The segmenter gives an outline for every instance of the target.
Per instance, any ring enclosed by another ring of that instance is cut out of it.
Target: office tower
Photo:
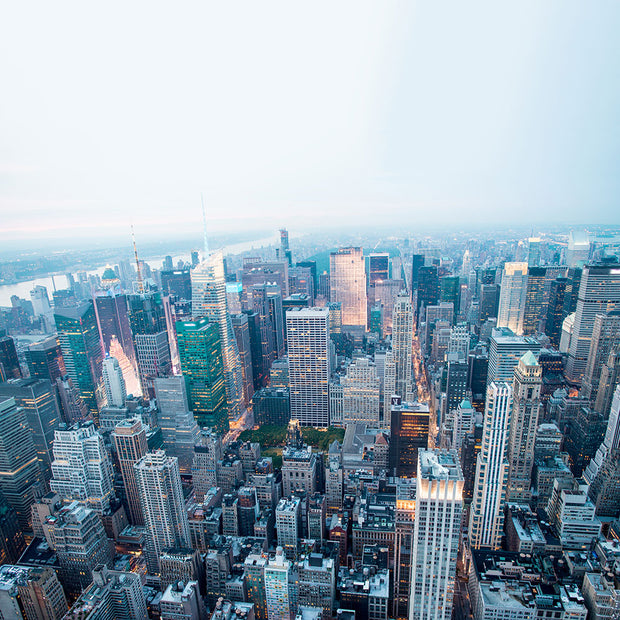
[[[194,581],[190,581],[186,583],[179,581],[168,586],[165,591],[162,597],[159,605],[160,609],[160,620],[175,620],[182,618],[185,620],[200,620],[206,617],[206,612],[200,595],[198,582]]]
[[[604,438],[594,457],[589,461],[582,478],[589,484],[589,496],[595,505],[597,516],[614,517],[620,514],[620,488],[618,484],[618,477],[620,473],[620,384],[615,391]]]
[[[525,303],[523,313],[523,333],[527,335],[535,334],[539,332],[541,328],[541,323],[546,315],[545,293],[546,279],[546,268],[538,267],[529,267],[528,270],[525,299]]]
[[[288,445],[283,450],[282,475],[283,495],[288,496],[300,490],[304,491],[308,494],[314,493],[317,489],[317,472],[320,471],[317,454],[312,451],[312,447],[308,446],[301,446],[299,447]],[[291,420],[291,423],[296,422],[296,420]]]
[[[412,254],[411,289],[412,293],[417,291],[418,285],[419,269],[424,266],[425,260],[425,256],[421,254]]]
[[[124,294],[113,294],[111,290],[104,295],[98,295],[94,297],[94,301],[100,336],[105,352],[109,354],[114,338],[118,341],[124,353],[134,368],[136,363],[133,339],[129,316],[128,296]]]
[[[174,457],[169,457],[161,449],[145,455],[134,465],[137,487],[146,529],[146,552],[149,571],[159,572],[159,556],[163,549],[174,547],[188,547],[190,543],[189,527],[181,482],[178,460]]]
[[[222,355],[220,332],[217,324],[204,317],[190,322],[177,322],[178,345],[182,371],[187,383],[189,406],[200,426],[216,427],[220,432],[227,432],[229,418],[226,402],[225,366]]]
[[[563,316],[566,317],[576,311],[578,297],[581,280],[583,273],[583,267],[575,267],[573,268],[569,268],[566,273],[567,280],[565,292],[563,312]]]
[[[421,308],[426,308],[429,306],[439,304],[439,280],[437,266],[432,264],[431,266],[420,266],[418,270],[417,279],[417,301],[416,312],[418,317],[418,321],[420,320]]]
[[[403,618],[408,617],[411,585],[411,560],[413,548],[413,536],[414,532],[416,479],[396,478],[395,540],[394,545],[394,577],[392,618]]]
[[[0,565],[10,563],[17,562],[24,550],[26,546],[23,532],[20,527],[17,514],[14,508],[9,504],[0,490]]]
[[[231,314],[231,320],[238,348],[242,372],[244,391],[244,403],[247,408],[252,400],[254,392],[254,385],[252,355],[252,347],[249,326],[248,315],[243,313]]]
[[[310,269],[310,273],[312,278],[313,286],[313,299],[318,293],[318,285],[317,266],[316,261],[312,260],[306,260],[302,261],[297,261],[295,266]]]
[[[620,266],[616,264],[597,264],[584,267],[579,289],[573,333],[571,338],[566,373],[570,381],[579,382],[583,379],[586,368],[596,314],[604,314],[620,308]]]
[[[6,335],[0,336],[0,379],[4,381],[11,379],[18,379],[22,376],[18,357],[14,341],[12,337]]]
[[[389,253],[385,252],[386,253],[370,253],[368,260],[369,264],[368,277],[368,283],[370,287],[378,281],[389,280]]]
[[[93,581],[92,571],[99,565],[111,566],[114,556],[113,546],[106,536],[100,516],[93,510],[88,508],[76,501],[72,502],[62,507],[54,516],[48,516],[43,524],[44,531],[47,542],[56,554],[60,565],[60,579],[65,591],[72,596],[76,596]]]
[[[568,245],[566,253],[566,264],[570,267],[580,267],[589,260],[590,250],[590,244],[587,233],[584,231],[571,231],[569,234]]]
[[[470,513],[469,532],[470,544],[473,549],[486,548],[496,549],[500,548],[503,526],[507,476],[508,471],[507,452],[509,422],[512,409],[512,389],[507,382],[492,382],[488,385],[483,426],[483,433],[481,450],[477,458],[474,490]]]
[[[262,348],[260,324],[260,319],[258,313],[247,310],[243,310],[243,314],[247,316],[250,344],[253,382],[255,390],[261,389],[266,384],[269,373],[269,369],[263,368]]]
[[[52,449],[54,438],[54,432],[59,428],[62,421],[54,389],[49,381],[35,378],[14,380],[0,384],[0,401],[13,397],[18,407],[22,407],[26,415],[26,422],[31,432],[43,476],[47,481],[51,477]]]
[[[98,413],[97,403],[102,400],[101,387],[101,381],[103,354],[100,341],[94,308],[92,302],[88,302],[72,307],[56,307],[54,315],[60,343],[67,373],[73,384],[79,391],[91,414],[96,417]]]
[[[508,448],[508,468],[507,501],[512,502],[527,503],[531,498],[531,480],[534,457],[535,442],[541,406],[542,369],[532,352],[528,351],[521,358],[514,372],[512,411],[511,415]]]
[[[90,508],[102,514],[110,510],[110,503],[114,495],[113,486],[113,469],[103,439],[91,421],[61,430],[56,430],[53,446],[52,479],[50,483],[50,489],[66,500],[75,500],[83,502]]]
[[[290,391],[291,417],[300,421],[302,426],[329,427],[329,408],[328,385],[330,373],[330,358],[329,319],[330,311],[326,308],[314,307],[287,311],[286,318],[288,341],[288,356]]]
[[[60,345],[56,336],[52,336],[38,342],[30,344],[25,354],[31,378],[46,379],[54,385],[57,378],[63,377],[66,373],[64,362]]]
[[[620,350],[612,350],[608,358],[603,365],[601,369],[598,391],[593,409],[598,412],[606,412],[610,410],[615,387],[620,380]]]
[[[21,530],[30,531],[30,508],[42,490],[40,469],[31,431],[27,423],[25,409],[16,407],[15,398],[5,399],[1,398],[0,403],[0,490],[4,495],[8,503],[17,513]]]
[[[400,396],[403,400],[408,399],[412,391],[412,360],[413,338],[413,311],[411,301],[407,295],[402,294],[398,296],[394,304],[392,336],[392,353],[396,366],[396,382],[394,394]]]
[[[160,590],[164,592],[170,584],[181,581],[185,583],[189,581],[197,581],[201,590],[204,590],[205,583],[204,564],[200,553],[197,549],[183,548],[172,548],[162,551],[160,558]]]
[[[459,353],[449,353],[447,357],[446,400],[445,412],[448,414],[456,409],[467,395],[468,389],[467,385],[468,371],[468,362],[466,357]]]
[[[540,343],[534,338],[530,336],[517,336],[507,328],[492,330],[489,346],[488,367],[488,383],[494,382],[512,382],[514,369],[517,365],[519,360],[527,351],[530,351],[536,356],[540,353],[541,347]]]
[[[540,265],[541,243],[541,239],[538,237],[531,237],[528,241],[528,267],[536,267]]]
[[[279,287],[266,284],[252,286],[252,309],[258,314],[260,323],[262,362],[263,368],[269,369],[273,361],[284,353],[284,332],[282,322],[282,301]]]
[[[122,407],[125,405],[126,389],[122,371],[117,359],[108,355],[103,361],[102,370],[105,393],[108,407]]]
[[[205,317],[216,324],[218,328],[224,372],[224,379],[229,419],[236,420],[243,411],[243,379],[239,354],[235,337],[227,307],[224,268],[222,252],[218,251],[213,253],[191,272],[192,286],[192,313],[195,319]]]
[[[477,413],[473,407],[471,401],[467,399],[463,399],[458,405],[454,412],[453,421],[453,428],[451,446],[460,456],[462,450],[463,442],[465,438],[473,433],[476,421]]]
[[[420,450],[415,505],[415,522],[413,540],[410,605],[409,620],[451,620],[455,587],[456,567],[463,509],[463,477],[456,451]]]
[[[123,482],[129,518],[132,524],[142,526],[144,522],[136,480],[134,466],[148,451],[146,428],[140,418],[136,417],[122,421],[115,428],[112,434],[112,438]]]
[[[562,325],[562,323],[565,317],[563,312],[565,295],[568,279],[563,277],[558,277],[551,283],[549,295],[549,300],[544,328],[544,332],[549,338],[553,347],[557,349],[559,347]]]
[[[66,598],[55,571],[50,567],[35,567],[17,566],[8,564],[0,567],[0,612],[3,618],[19,620],[60,620],[65,617],[68,608]]]
[[[264,388],[254,393],[252,400],[254,417],[255,423],[260,426],[265,425],[275,425],[282,426],[288,424],[290,417],[290,402],[289,389],[280,387]]]
[[[366,284],[365,262],[362,248],[356,247],[344,248],[330,254],[330,302],[342,302],[342,326],[360,326],[365,331],[367,324],[367,307]]]
[[[297,554],[300,531],[300,521],[301,501],[299,497],[283,497],[279,502],[276,508],[276,526],[278,545],[284,549],[285,556],[290,559],[295,559]]]
[[[416,402],[412,403],[402,402],[399,397],[392,399],[391,410],[391,431],[389,455],[389,465],[395,476],[411,478],[415,477],[417,469],[418,453],[419,449],[426,449],[428,445],[430,414],[428,405]]]
[[[468,378],[467,387],[472,393],[472,404],[481,412],[484,408],[484,404],[486,396],[486,388],[487,384],[489,359],[487,350],[477,346],[473,351],[470,351],[468,358]]]
[[[280,545],[276,550],[275,557],[269,560],[265,568],[265,590],[267,610],[267,615],[270,620],[289,620],[291,617],[291,606],[289,598],[289,575],[290,563],[284,556],[283,550]]]
[[[457,276],[444,276],[440,278],[440,302],[449,302],[453,303],[455,316],[460,312],[460,278]]]
[[[161,288],[164,295],[174,295],[180,299],[187,300],[192,300],[192,294],[190,270],[186,269],[175,270],[171,269],[162,271],[160,275],[161,277]]]
[[[588,398],[594,404],[597,398],[602,368],[609,358],[610,352],[620,350],[620,308],[605,314],[597,314],[594,319],[594,323],[585,372],[580,394],[584,398]],[[607,416],[608,411],[599,411]]]
[[[167,331],[162,331],[154,333],[136,334],[135,339],[136,354],[142,392],[146,397],[152,397],[154,393],[153,383],[156,378],[168,376],[172,369],[172,364]]]
[[[33,289],[30,292],[30,297],[32,304],[33,312],[35,317],[39,317],[41,321],[41,327],[43,331],[49,333],[54,331],[55,326],[53,316],[53,311],[51,307],[46,287],[38,285],[35,285]]]
[[[289,297],[301,296],[309,300],[309,305],[313,305],[314,295],[314,285],[312,275],[312,270],[308,267],[301,267],[298,262],[296,267],[289,268]]]
[[[221,436],[210,429],[202,429],[194,448],[194,452],[192,470],[192,479],[197,502],[202,502],[207,492],[213,487],[217,486],[217,463],[221,460],[223,451]]]
[[[494,318],[498,316],[500,289],[497,284],[481,284],[479,288],[479,323],[482,324],[490,318]]]
[[[342,458],[342,449],[340,444],[336,439],[329,446],[327,467],[325,474],[326,515],[328,518],[342,510],[343,506],[344,486],[344,474]]]
[[[371,425],[378,425],[379,423],[381,393],[380,382],[375,364],[366,358],[357,358],[348,366],[346,376],[340,380],[343,387],[343,422],[345,426],[350,423],[365,422]]]
[[[510,262],[505,264],[502,276],[497,323],[497,327],[506,327],[512,330],[516,335],[523,335],[523,330],[524,314],[528,276],[528,268],[527,263],[517,262]]]
[[[471,340],[471,334],[466,323],[459,323],[451,328],[448,349],[447,353],[457,353],[466,358],[468,357]]]

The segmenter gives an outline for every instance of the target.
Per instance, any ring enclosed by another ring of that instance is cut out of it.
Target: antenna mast
[[[203,197],[203,195],[201,192],[201,199],[203,218],[203,227],[204,243],[204,247],[205,259],[209,257],[209,252],[207,236],[206,214]]]
[[[139,293],[144,293],[144,289],[141,271],[140,265],[135,238],[134,229],[132,223],[131,227],[133,246],[136,264],[138,280],[138,287]]]

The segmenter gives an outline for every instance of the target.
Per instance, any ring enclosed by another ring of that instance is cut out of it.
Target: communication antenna
[[[144,289],[141,271],[140,265],[135,238],[133,223],[131,226],[132,239],[137,271],[138,281],[138,287],[139,293],[144,293]]]
[[[208,258],[209,254],[208,241],[207,236],[206,213],[203,196],[201,192],[201,199],[203,219],[203,227],[204,243],[204,247],[205,259]]]

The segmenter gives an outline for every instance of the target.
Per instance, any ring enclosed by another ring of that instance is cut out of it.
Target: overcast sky
[[[204,194],[211,231],[287,226],[294,230],[329,223],[416,225],[430,223],[549,221],[620,224],[620,2],[558,0],[506,2],[437,1],[309,2],[61,2],[4,2],[0,22],[0,238],[86,235],[99,238],[125,236],[131,222],[145,235],[196,230],[201,225],[200,194]]]

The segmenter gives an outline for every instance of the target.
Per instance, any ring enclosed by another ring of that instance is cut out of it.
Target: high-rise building
[[[559,346],[562,327],[562,323],[565,317],[563,312],[566,287],[568,280],[564,277],[558,277],[550,284],[549,300],[544,328],[544,332],[549,338],[553,347],[557,349]]]
[[[482,324],[490,318],[496,318],[498,315],[499,300],[500,290],[497,284],[480,284],[479,291],[479,323]]]
[[[540,264],[541,244],[541,239],[538,237],[530,237],[528,240],[528,267],[536,267]]]
[[[500,296],[497,323],[497,327],[506,327],[512,330],[516,335],[523,335],[523,330],[524,314],[527,288],[528,274],[528,263],[516,262],[505,264],[502,276]]]
[[[1,490],[0,493],[0,565],[18,561],[26,546],[24,535],[20,527],[16,511],[7,501]]]
[[[114,495],[113,486],[113,469],[103,439],[92,422],[77,424],[69,428],[56,430],[53,446],[52,479],[49,484],[52,491],[59,494],[63,499],[83,502],[101,515],[109,510],[111,501]]]
[[[113,547],[107,537],[100,517],[95,511],[88,508],[76,501],[72,501],[53,515],[48,516],[43,524],[44,531],[47,542],[57,555],[60,566],[60,579],[65,591],[72,596],[76,596],[93,581],[92,571],[99,565],[111,566],[114,555]]]
[[[620,350],[620,308],[605,314],[597,314],[594,319],[594,323],[586,367],[580,395],[595,404],[598,394],[602,368],[609,358],[610,352]],[[599,412],[607,415],[607,411]]]
[[[114,339],[118,341],[124,353],[134,368],[136,363],[133,338],[129,317],[128,295],[122,294],[114,294],[112,290],[103,295],[95,295],[94,301],[99,331],[105,353],[109,353]]]
[[[541,349],[540,342],[533,337],[529,336],[517,336],[510,330],[506,328],[492,330],[489,346],[488,367],[488,383],[494,382],[512,382],[514,369],[517,365],[519,360],[527,351],[531,351],[536,357]]]
[[[66,376],[66,371],[61,348],[57,336],[52,336],[30,345],[26,351],[25,355],[31,377],[41,379],[46,379],[55,385],[56,379]]]
[[[439,303],[439,281],[437,265],[423,266],[419,267],[417,274],[417,305],[416,310],[419,322],[422,308],[426,308],[431,305],[435,305]]]
[[[69,307],[56,307],[54,316],[67,373],[90,411],[95,417],[98,412],[98,402],[102,401],[101,383],[103,355],[95,313],[92,301],[77,306]]]
[[[367,324],[367,306],[366,283],[365,262],[362,248],[356,247],[344,248],[330,254],[330,302],[342,302],[342,326],[361,326],[365,331]]]
[[[122,478],[129,518],[133,525],[143,525],[144,521],[137,486],[134,466],[148,451],[146,428],[140,418],[136,417],[120,422],[113,431],[112,436]]]
[[[417,469],[419,449],[426,449],[428,445],[430,414],[428,405],[416,402],[411,403],[403,402],[397,397],[392,399],[391,410],[391,430],[389,454],[389,466],[397,477],[415,477]]]
[[[282,302],[280,290],[277,286],[265,283],[252,286],[252,309],[258,314],[260,325],[262,364],[263,368],[268,369],[274,360],[284,353],[284,332],[282,322]]]
[[[370,253],[368,260],[368,282],[369,286],[373,285],[378,281],[389,280],[389,253],[383,253]]]
[[[254,392],[254,385],[252,355],[252,346],[249,327],[248,315],[243,313],[231,314],[231,320],[238,347],[243,379],[244,393],[244,403],[246,407],[251,403]]]
[[[178,460],[174,457],[167,456],[163,450],[157,450],[144,456],[134,465],[137,487],[146,529],[146,552],[149,571],[159,572],[159,555],[163,549],[174,547],[188,547],[190,543],[189,526],[181,482]]]
[[[47,288],[36,284],[30,292],[30,297],[35,317],[39,317],[42,322],[42,329],[46,332],[54,332],[54,326],[53,311],[50,304]]]
[[[0,399],[0,489],[9,505],[16,511],[21,529],[30,532],[30,510],[32,505],[42,489],[40,469],[31,431],[26,421],[26,413],[24,409],[16,406],[15,399]]]
[[[405,400],[409,399],[412,392],[412,362],[413,340],[413,310],[411,302],[408,296],[404,294],[400,294],[394,303],[392,337],[392,353],[396,366],[396,375],[395,394]]]
[[[0,338],[0,379],[4,381],[13,378],[18,379],[22,376],[17,352],[13,338],[11,336],[3,335]]]
[[[182,581],[178,581],[168,586],[165,591],[160,601],[160,620],[175,620],[182,618],[185,620],[200,620],[206,617],[206,612],[200,594],[198,581],[190,581],[186,583]]]
[[[244,577],[246,584],[248,595],[248,600],[254,604],[254,608],[256,620],[268,620],[266,600],[265,579],[265,570],[268,560],[263,554],[251,553],[246,558],[244,564]]]
[[[512,387],[507,383],[492,382],[488,385],[483,426],[483,434],[481,450],[477,458],[474,492],[470,512],[469,534],[471,547],[475,549],[484,548],[499,549],[502,537],[508,466],[507,453],[509,422],[512,409]]]
[[[409,620],[450,620],[452,616],[453,599],[455,590],[456,567],[463,509],[463,476],[456,451],[420,450],[417,477],[411,580],[410,607]]]
[[[125,382],[121,368],[117,359],[108,355],[104,360],[102,365],[104,387],[106,396],[107,406],[112,407],[122,407],[125,405],[126,391]]]
[[[534,454],[536,435],[541,407],[542,369],[532,352],[528,351],[521,358],[514,372],[512,413],[511,413],[508,449],[508,468],[507,501],[512,502],[527,503],[531,498],[531,479],[534,462]]]
[[[302,426],[329,427],[329,404],[328,387],[330,368],[329,309],[314,307],[287,311],[286,318],[288,341],[288,356],[290,391],[291,417],[300,421]]]
[[[191,278],[189,269],[179,269],[177,270],[165,270],[161,272],[161,287],[164,295],[174,295],[183,300],[191,300],[192,298]]]
[[[279,502],[276,508],[276,526],[278,545],[283,548],[287,558],[291,559],[295,559],[298,549],[300,530],[300,521],[301,501],[299,497],[295,497],[287,498],[283,497]]]
[[[573,333],[570,342],[569,354],[566,370],[566,375],[571,381],[580,382],[585,374],[596,314],[604,314],[620,308],[620,264],[598,264],[586,266],[583,271],[579,288]]]
[[[546,277],[547,269],[542,267],[533,267],[529,266],[528,270],[524,309],[523,312],[523,333],[527,335],[535,334],[539,332],[542,326],[542,322],[546,317],[547,304],[545,303],[546,283]]]
[[[366,358],[357,358],[348,366],[346,376],[340,380],[343,387],[343,422],[345,426],[350,423],[365,422],[377,426],[380,421],[380,407],[381,393],[380,382],[375,364]]]
[[[3,618],[9,618],[17,620],[29,620],[33,619],[50,620],[60,620],[64,618],[68,608],[66,598],[55,571],[50,567],[29,567],[6,564],[0,568],[0,612]]]
[[[460,312],[460,296],[461,291],[460,280],[459,276],[444,276],[440,278],[440,302],[449,302],[453,303],[455,316]]]
[[[270,560],[265,568],[265,593],[266,597],[267,613],[269,620],[289,620],[291,617],[291,603],[289,599],[289,575],[290,563],[284,556],[283,550],[280,545],[276,550],[275,557]]]
[[[587,233],[584,231],[570,231],[569,235],[567,251],[566,252],[566,262],[569,267],[577,267],[581,266],[589,260],[590,250],[590,242]]]
[[[153,383],[156,378],[161,377],[166,377],[172,371],[172,364],[167,330],[151,333],[135,334],[135,346],[137,358],[137,362],[142,392],[146,396],[152,397],[154,394],[154,388]]]
[[[235,420],[240,416],[243,410],[243,379],[237,344],[227,306],[225,277],[222,251],[218,251],[211,254],[191,272],[192,286],[192,313],[195,319],[205,317],[217,324],[222,354],[226,394],[229,419]]]
[[[187,383],[189,406],[200,425],[215,427],[221,432],[227,432],[229,419],[226,404],[226,394],[224,366],[220,343],[218,325],[203,317],[194,321],[177,323],[178,345],[182,371]]]
[[[192,470],[192,479],[197,502],[202,502],[207,492],[213,487],[217,486],[217,463],[221,460],[223,451],[221,436],[210,429],[202,429],[198,439],[194,447],[194,452]]]

